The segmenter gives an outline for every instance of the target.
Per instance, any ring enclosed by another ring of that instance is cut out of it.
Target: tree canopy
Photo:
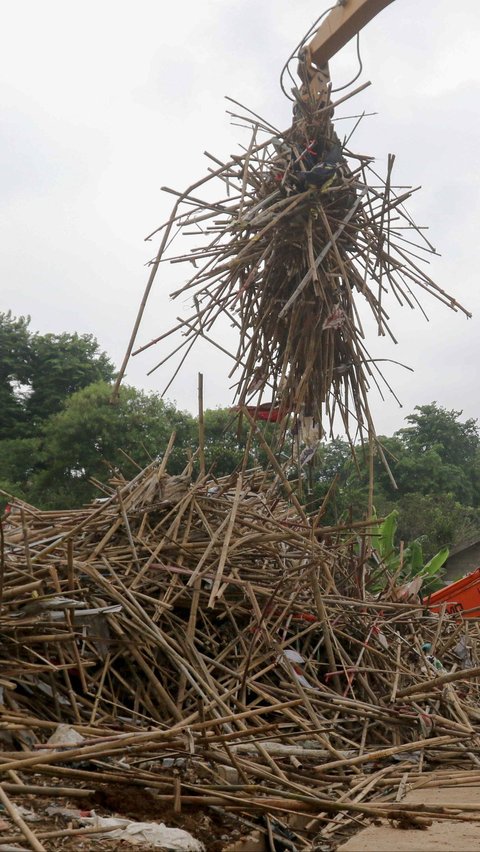
[[[11,437],[12,433],[17,434],[22,431],[26,421],[26,414],[24,404],[24,396],[20,388],[28,386],[29,374],[29,350],[30,334],[28,328],[30,319],[25,317],[15,318],[9,313],[0,314],[0,440]]]
[[[480,532],[480,436],[476,421],[472,419],[462,420],[462,411],[448,410],[434,402],[416,408],[406,419],[407,426],[395,432],[393,436],[379,438],[394,479],[394,484],[378,454],[375,459],[374,503],[378,515],[386,515],[394,508],[399,510],[398,536],[405,540],[423,537],[425,554],[430,556],[442,546],[455,543]],[[356,463],[352,458],[349,444],[338,439],[322,446],[319,452],[319,468],[316,477],[313,495],[318,502],[326,493],[334,476],[339,480],[329,505],[329,520],[337,520],[349,512],[355,517],[366,511],[368,490],[368,464],[365,451],[360,447],[356,448]]]
[[[100,351],[98,343],[92,335],[64,334],[57,335],[51,334],[42,335],[36,334],[31,337],[29,356],[30,371],[29,380],[29,391],[25,403],[26,412],[31,423],[36,424],[44,421],[60,410],[68,397],[98,381],[109,381],[113,378],[114,370],[113,365],[107,355]]]
[[[34,436],[41,424],[47,421],[50,416],[60,410],[67,396],[99,380],[110,381],[114,374],[113,364],[92,335],[32,333],[29,328],[30,317],[15,318],[9,313],[0,313],[0,440]]]
[[[395,436],[401,442],[402,450],[401,457],[395,465],[396,476],[399,486],[405,494],[409,491],[427,495],[437,493],[448,493],[465,505],[479,505],[480,494],[479,459],[479,431],[476,421],[472,419],[461,422],[462,412],[443,408],[433,403],[417,407],[414,412],[406,418],[408,426],[398,431]]]
[[[187,463],[189,451],[193,444],[194,422],[191,416],[178,410],[171,404],[166,403],[155,394],[146,394],[125,385],[116,404],[111,403],[112,386],[105,382],[97,382],[71,395],[66,401],[62,410],[50,418],[44,429],[38,466],[31,479],[28,491],[30,501],[48,506],[77,506],[100,494],[94,483],[107,483],[110,478],[119,473],[126,478],[132,478],[139,470],[164,453],[172,432],[176,432],[177,440],[169,461],[169,472],[180,473]]]

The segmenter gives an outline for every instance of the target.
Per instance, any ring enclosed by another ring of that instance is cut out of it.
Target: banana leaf
[[[446,561],[449,555],[449,547],[443,547],[439,552],[434,555],[424,567],[423,571],[427,576],[432,577],[439,573],[441,569]]]
[[[403,565],[404,573],[411,577],[415,576],[423,571],[423,551],[421,543],[417,540],[413,540],[404,551],[404,560]]]
[[[398,510],[393,510],[385,519],[378,529],[378,532],[372,536],[372,541],[378,553],[382,560],[388,563],[388,567],[393,567],[389,564],[391,560],[398,561],[395,555],[395,550],[394,539],[397,527],[398,517]]]

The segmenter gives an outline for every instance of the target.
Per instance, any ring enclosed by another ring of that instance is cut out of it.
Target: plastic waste
[[[427,642],[422,645],[422,649],[425,653],[427,661],[436,669],[441,672],[445,671],[444,667],[441,661],[433,655],[428,654],[432,647],[431,643]]]
[[[465,635],[462,635],[459,640],[457,644],[453,649],[453,653],[460,659],[461,663],[461,668],[465,669],[473,667],[473,662],[470,651],[466,643],[467,641]]]
[[[127,819],[109,817],[105,818],[95,815],[90,818],[83,818],[81,823],[97,828],[109,828],[108,837],[123,840],[134,845],[148,844],[152,848],[156,848],[171,852],[206,852],[204,845],[190,834],[182,829],[168,827],[161,823],[131,821]]]
[[[84,737],[68,724],[61,723],[57,727],[54,732],[47,741],[48,745],[56,745],[58,748],[78,745],[84,742]]]
[[[302,686],[310,689],[314,688],[304,675],[301,665],[305,662],[304,658],[299,653],[293,649],[287,649],[282,652],[283,657],[289,661],[294,675],[298,681]]]

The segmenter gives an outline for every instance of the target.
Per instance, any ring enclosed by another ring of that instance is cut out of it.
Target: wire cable
[[[323,12],[310,27],[306,33],[285,62],[280,75],[280,86],[284,94],[291,102],[295,102],[295,98],[291,97],[286,90],[284,82],[285,74],[288,74],[292,83],[296,86],[297,82],[290,70],[290,64],[294,59],[298,60],[300,52],[312,34],[319,26],[322,21],[337,5],[342,5],[338,3]],[[360,76],[363,70],[363,64],[360,49],[360,33],[358,32],[356,38],[356,50],[358,62],[358,70],[356,74],[350,81],[343,85],[332,89],[332,94],[340,92],[348,88],[355,83]]]
[[[356,47],[357,55],[359,66],[357,74],[347,83],[340,87],[332,89],[332,94],[342,91],[347,88],[354,84],[360,76],[363,70],[363,65],[360,52],[360,32],[358,32],[356,38]]]
[[[295,86],[297,83],[290,70],[289,66],[293,59],[299,59],[299,52],[304,46],[312,34],[318,27],[324,17],[328,14],[335,8],[336,4],[323,12],[310,27],[306,33],[285,62],[280,75],[280,86],[284,94],[290,101],[295,102],[295,98],[291,97],[286,90],[284,84],[284,77],[287,72]]]

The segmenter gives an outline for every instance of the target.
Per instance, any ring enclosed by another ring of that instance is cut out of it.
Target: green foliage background
[[[15,318],[9,313],[0,313],[0,488],[41,508],[69,508],[79,506],[102,493],[98,486],[108,487],[108,480],[118,472],[128,478],[163,452],[174,429],[177,440],[168,464],[170,473],[180,473],[199,444],[196,419],[155,395],[123,385],[118,405],[110,404],[114,366],[92,335],[32,333],[28,317]],[[375,459],[375,508],[378,518],[397,510],[397,540],[421,542],[426,560],[442,548],[480,534],[480,438],[476,420],[462,420],[462,411],[446,410],[434,402],[417,407],[406,419],[406,427],[380,439],[398,488],[394,487],[379,457]],[[320,445],[313,460],[303,471],[302,494],[310,509],[320,506],[334,479],[335,485],[324,518],[325,524],[365,517],[368,491],[368,463],[364,449],[358,445],[353,459],[349,443],[339,438]],[[206,465],[218,476],[233,472],[243,461],[249,430],[228,408],[205,411]],[[266,454],[255,439],[249,446],[249,465],[266,465]],[[263,424],[262,430],[273,447],[276,439],[277,427]],[[288,459],[291,448],[287,442],[282,451],[282,460]]]
[[[375,480],[374,505],[378,517],[386,516],[394,509],[398,510],[397,538],[406,542],[421,539],[425,556],[429,558],[445,545],[450,546],[480,534],[480,438],[477,423],[472,419],[462,420],[462,411],[447,410],[434,402],[417,408],[405,419],[408,425],[391,436],[379,437],[397,487],[395,488],[380,458],[375,457]],[[318,455],[318,467],[312,494],[318,504],[327,491],[334,476],[338,477],[337,486],[328,507],[328,519],[334,523],[352,513],[354,517],[361,517],[367,504],[368,494],[368,465],[365,449],[356,447],[356,460],[352,459],[350,445],[339,439],[321,446]]]

